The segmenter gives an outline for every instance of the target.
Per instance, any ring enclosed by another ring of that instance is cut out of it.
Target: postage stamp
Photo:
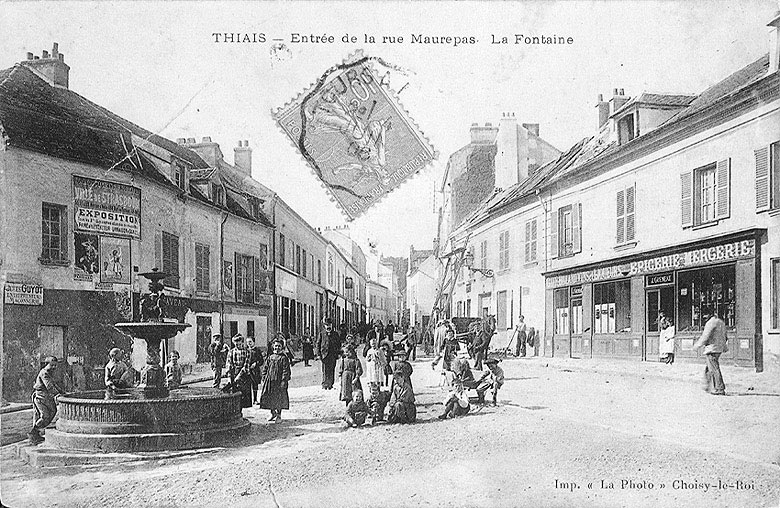
[[[372,66],[372,62],[384,63],[379,59],[358,53],[341,64],[331,67],[314,84],[285,106],[273,112],[274,118],[350,220],[354,219],[436,158],[437,153],[387,85],[379,80]]]

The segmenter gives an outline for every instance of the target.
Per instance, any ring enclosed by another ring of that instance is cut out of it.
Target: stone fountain
[[[46,444],[57,449],[79,452],[146,452],[190,449],[211,446],[218,441],[246,431],[250,424],[242,416],[240,393],[224,393],[217,389],[186,387],[169,390],[165,385],[165,373],[160,363],[160,343],[190,326],[189,324],[165,321],[162,295],[164,288],[162,281],[167,275],[154,269],[141,275],[150,280],[148,293],[140,298],[140,322],[117,323],[114,327],[123,333],[145,341],[147,354],[146,364],[141,371],[141,384],[135,388],[67,393],[57,398],[59,408],[56,429],[47,431]]]

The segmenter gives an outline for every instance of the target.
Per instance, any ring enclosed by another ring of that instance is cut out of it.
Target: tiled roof
[[[22,64],[18,64],[0,73],[0,102],[4,110],[12,108],[33,115],[37,114],[41,122],[53,121],[68,124],[68,130],[76,126],[82,129],[87,129],[116,134],[131,134],[144,139],[172,153],[195,168],[207,168],[208,166],[196,153],[172,141],[157,135],[121,117],[68,89],[52,86]],[[25,138],[9,134],[12,144],[25,144]],[[59,134],[56,130],[48,133],[50,143],[60,144],[55,138]],[[40,149],[40,146],[30,148]]]
[[[663,106],[686,106],[692,102],[695,99],[696,95],[692,94],[660,94],[644,92],[634,99],[634,102],[644,104]]]
[[[668,124],[687,117],[712,105],[725,96],[733,94],[766,76],[769,65],[769,55],[767,54],[752,63],[733,73],[724,79],[708,88],[694,99],[687,108],[671,118],[665,123]]]

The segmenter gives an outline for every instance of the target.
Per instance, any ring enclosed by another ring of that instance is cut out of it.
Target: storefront
[[[546,273],[546,331],[544,352],[546,356],[582,358],[597,357],[618,357],[658,362],[659,324],[662,317],[668,318],[676,329],[675,344],[676,358],[698,359],[702,354],[691,349],[710,315],[719,314],[727,324],[730,351],[723,355],[723,359],[732,359],[741,364],[761,368],[762,346],[760,323],[760,240],[763,230],[752,230],[612,260],[608,262],[571,268]]]

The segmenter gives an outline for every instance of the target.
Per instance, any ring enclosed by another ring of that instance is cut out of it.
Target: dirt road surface
[[[496,408],[487,407],[459,419],[442,421],[436,418],[442,411],[441,375],[423,360],[413,363],[419,422],[412,425],[381,425],[345,430],[340,423],[344,404],[338,401],[338,390],[324,391],[319,386],[319,363],[311,367],[295,366],[290,391],[291,407],[280,424],[267,424],[268,411],[251,408],[244,412],[253,425],[249,436],[232,446],[185,457],[135,464],[42,470],[29,467],[16,458],[8,445],[2,449],[2,503],[10,507],[301,507],[660,507],[780,507],[780,395],[736,387],[725,397],[710,396],[691,380],[569,369],[566,364],[537,359],[510,359],[501,363],[508,377]]]

